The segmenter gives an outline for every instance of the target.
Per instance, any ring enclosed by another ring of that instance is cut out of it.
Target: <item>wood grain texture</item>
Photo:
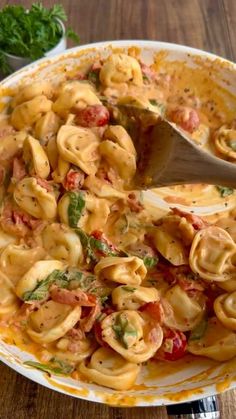
[[[236,59],[235,29],[236,25],[236,0],[66,0],[62,1],[68,16],[69,23],[81,35],[81,43],[85,43],[104,40],[125,39],[150,39],[180,43],[210,51],[230,59]],[[167,419],[166,408],[135,408],[129,409],[115,408],[83,401],[48,390],[19,375],[4,365],[0,365],[0,419],[52,419],[56,418],[65,419],[140,419]],[[236,419],[235,406],[236,392],[230,391],[219,397],[220,402],[222,419]],[[17,0],[6,1],[0,0],[0,8],[7,4],[21,4],[25,6],[30,6],[32,2],[28,0]],[[43,4],[49,6],[60,1],[45,0]]]

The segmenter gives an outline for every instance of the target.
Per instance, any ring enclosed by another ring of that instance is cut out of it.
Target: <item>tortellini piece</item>
[[[65,263],[68,263],[69,266],[76,266],[83,261],[83,256],[82,247],[78,235],[68,227],[57,223],[53,223],[45,228],[42,234],[43,244],[44,247],[51,257],[60,260]]]
[[[17,238],[5,232],[0,228],[0,250],[1,250],[5,247],[10,244],[13,244],[17,242]]]
[[[6,137],[2,138],[1,137],[0,146],[0,156],[1,160],[8,160],[14,157],[18,152],[22,150],[24,142],[27,136],[27,133],[23,131],[19,131],[21,132],[16,132],[15,134],[7,135]]]
[[[35,125],[34,132],[35,137],[40,141],[40,143],[44,145],[48,143],[49,139],[51,139],[54,135],[54,138],[56,134],[59,129],[60,125],[60,118],[53,111],[49,111],[39,119],[38,120]]]
[[[171,234],[167,232],[164,228],[160,226],[153,229],[151,233],[152,239],[155,247],[162,256],[175,266],[183,265],[188,263],[187,251],[183,244],[182,240],[176,238]]]
[[[91,84],[89,83],[77,81],[73,81],[67,82],[61,87],[57,100],[53,104],[52,110],[60,116],[64,118],[68,115],[69,112],[72,112],[85,107],[89,105],[100,105],[102,104],[98,97],[97,97]]]
[[[99,138],[91,129],[67,125],[63,125],[60,129],[57,136],[57,143],[58,151],[62,159],[77,166],[82,170],[88,175],[96,173],[98,167],[99,157],[98,149],[99,143]]]
[[[28,292],[33,291],[37,286],[39,282],[44,280],[55,270],[63,270],[64,265],[61,261],[57,260],[45,260],[41,261],[37,261],[23,276],[16,284],[15,291],[18,297],[24,300],[24,295]]]
[[[46,254],[45,250],[42,247],[38,246],[31,248],[23,244],[15,245],[17,244],[10,244],[2,251],[0,258],[0,268],[4,273],[8,275],[12,282],[16,283],[31,267],[34,263],[45,258]]]
[[[42,95],[48,97],[46,98],[51,98],[53,93],[53,90],[52,85],[49,81],[45,81],[41,80],[42,81],[35,82],[26,86],[22,87],[13,99],[10,105],[14,108],[18,105],[22,103],[30,100],[36,97],[36,96],[40,96]]]
[[[76,323],[80,320],[81,312],[81,307],[79,306],[72,307],[68,305],[49,300],[40,306],[40,308],[36,311],[32,312],[29,317],[27,326],[26,330],[31,339],[36,342],[41,344],[53,342],[62,337],[71,329],[75,326]]]
[[[227,280],[222,282],[218,282],[218,284],[217,285],[224,290],[228,292],[231,292],[236,291],[236,276],[235,278]]]
[[[29,175],[35,175],[43,179],[45,179],[49,176],[50,172],[50,166],[48,158],[46,153],[43,148],[40,144],[38,140],[29,135],[25,140],[23,147],[23,158],[26,164],[29,168]]]
[[[14,191],[14,198],[16,202],[19,206],[21,208],[34,217],[38,218],[47,219],[51,219],[55,217],[57,212],[57,204],[55,196],[53,192],[50,192],[39,184],[36,178],[30,177],[28,178],[24,178],[19,182],[17,184]]]
[[[129,310],[125,310],[121,312],[115,312],[107,316],[101,323],[103,340],[114,350],[119,353],[122,357],[131,362],[138,363],[146,361],[152,357],[162,344],[163,336],[162,328],[157,324],[153,325],[149,320],[145,320],[137,311]]]
[[[64,180],[70,168],[70,163],[69,163],[61,158],[62,157],[59,157],[57,163],[57,165],[55,169],[52,173],[52,177],[55,183],[62,183]]]
[[[14,313],[17,309],[19,304],[16,296],[14,292],[14,288],[10,280],[1,271],[0,274],[0,286],[1,290],[0,297],[0,316]]]
[[[198,128],[192,133],[191,134],[191,138],[196,142],[198,146],[203,147],[206,145],[210,137],[210,129],[207,125],[203,124],[200,124]]]
[[[222,126],[215,134],[214,139],[214,143],[217,150],[219,152],[226,158],[229,158],[233,160],[236,160],[236,153],[235,149],[236,139],[236,130],[234,129],[230,129],[225,126]]]
[[[135,256],[125,257],[108,256],[100,260],[95,267],[94,272],[101,278],[113,281],[118,283],[132,286],[136,286],[140,285],[142,281],[145,277],[147,273],[147,270],[144,264],[143,260]]]
[[[214,310],[217,317],[220,321],[225,327],[234,331],[236,331],[236,291],[233,292],[229,294],[225,294],[218,296],[214,302]]]
[[[81,196],[85,203],[85,205],[79,217],[78,218],[77,227],[80,227],[88,233],[98,229],[102,229],[105,225],[107,221],[110,211],[109,204],[107,200],[103,199],[99,199],[88,193],[84,194]],[[65,224],[70,225],[69,214],[70,210],[71,198],[71,193],[65,193],[61,198],[58,204],[58,212],[61,222]]]
[[[188,351],[194,355],[203,356],[210,358],[214,360],[223,362],[231,359],[236,356],[236,334],[230,330],[226,329],[216,318],[212,318],[208,320],[207,328],[202,338],[197,340],[193,340],[188,342]]]
[[[189,263],[192,270],[202,278],[209,281],[225,281],[232,278],[232,274],[229,272],[236,269],[232,265],[231,259],[236,250],[236,246],[232,238],[226,231],[219,227],[215,226],[211,226],[201,230],[195,235],[191,248],[189,258]]]
[[[99,77],[102,84],[109,87],[113,87],[120,83],[128,83],[140,86],[143,84],[143,80],[142,73],[140,65],[136,59],[128,55],[120,53],[110,55],[101,68]]]
[[[128,390],[134,384],[140,370],[140,366],[132,362],[128,362],[121,356],[117,353],[108,348],[100,348],[95,352],[94,352],[88,364],[84,362],[79,365],[79,370],[85,377],[94,382],[100,385],[115,389],[116,390]]]
[[[132,310],[137,310],[145,303],[158,301],[160,298],[158,290],[156,288],[139,286],[134,287],[128,286],[117,286],[112,292],[112,303],[116,306],[118,310],[125,310],[123,309]]]
[[[82,339],[79,340],[77,344],[78,348],[76,351],[76,343],[74,349],[73,347],[73,352],[69,350],[70,348],[70,340],[68,337],[64,336],[57,342],[56,343],[56,350],[53,351],[53,355],[54,355],[58,358],[66,361],[70,361],[78,363],[89,357],[94,351],[96,348],[96,343],[91,341],[90,339],[86,337]]]
[[[22,103],[16,106],[13,111],[11,115],[11,122],[14,128],[20,130],[31,126],[45,113],[51,111],[52,102],[46,98],[43,94],[28,101]]]
[[[99,150],[102,156],[110,165],[116,169],[121,178],[127,181],[131,180],[135,174],[136,170],[136,152],[132,141],[130,137],[123,127],[119,126],[111,126],[106,129],[103,137],[104,139],[99,146]]]
[[[85,230],[88,234],[95,230],[100,230],[106,225],[108,218],[110,212],[109,203],[106,199],[101,199],[97,198],[92,195],[87,193],[85,197],[85,208],[79,221],[78,226]]]
[[[58,163],[58,155],[59,155],[57,147],[57,142],[56,137],[52,136],[49,140],[45,147],[46,152],[50,163],[50,165],[54,171],[57,167]]]
[[[126,196],[126,194],[116,189],[111,185],[98,178],[98,177],[94,175],[90,175],[85,179],[83,187],[87,189],[94,194],[100,198],[114,199],[124,199]]]
[[[197,325],[202,319],[204,315],[205,311],[205,297],[203,296],[197,299],[191,298],[188,295],[179,285],[175,285],[167,291],[162,301],[162,305],[164,312],[164,319],[163,321],[165,326],[182,331],[183,332],[188,331],[194,329]]]

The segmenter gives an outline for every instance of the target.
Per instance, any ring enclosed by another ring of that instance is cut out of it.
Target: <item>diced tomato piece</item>
[[[16,157],[13,160],[13,172],[12,176],[15,181],[19,181],[25,177],[27,173],[26,171],[25,164],[23,160],[23,159]]]
[[[77,305],[90,307],[96,305],[97,301],[96,297],[94,295],[85,293],[85,292],[79,289],[75,290],[69,290],[53,285],[50,290],[50,296],[53,301],[63,304],[66,304],[72,306],[77,306]]]
[[[143,204],[139,201],[135,193],[131,193],[128,195],[127,204],[128,204],[131,211],[134,212],[138,213],[142,211],[144,208]]]
[[[159,323],[162,323],[163,321],[164,313],[163,308],[160,301],[155,301],[157,302],[150,302],[145,304],[138,309],[142,312],[144,312],[147,314],[153,319]]]
[[[97,321],[94,325],[93,328],[95,336],[95,337],[100,346],[109,348],[109,346],[103,339],[102,335],[102,331],[101,322]]]
[[[194,229],[199,230],[205,228],[209,225],[209,223],[196,214],[190,213],[183,211],[178,208],[174,207],[175,208],[171,208],[173,214],[175,215],[179,215],[180,217],[184,217],[190,223],[191,223],[194,228]]]
[[[181,127],[181,128],[190,133],[192,133],[199,127],[200,121],[198,113],[195,109],[189,107],[183,106],[179,106],[179,107],[171,111],[169,115],[171,121],[172,121]]]
[[[185,355],[186,351],[187,343],[187,339],[183,332],[171,329],[167,329],[165,330],[164,331],[164,337],[163,342],[160,348],[156,353],[154,357],[156,359],[160,360],[175,361],[181,358]]]
[[[94,230],[91,234],[91,236],[105,244],[110,248],[111,252],[113,251],[116,252],[118,251],[115,245],[109,240],[108,240],[103,232],[98,230]],[[99,249],[99,252],[102,254],[107,255],[103,251]]]
[[[65,178],[63,183],[63,187],[68,191],[77,191],[81,189],[83,185],[85,177],[85,174],[80,170],[76,170],[70,169]]]
[[[77,124],[83,127],[100,127],[105,125],[108,124],[110,117],[109,111],[108,110],[105,106],[101,105],[95,105],[91,106],[87,106],[86,108],[79,110],[76,111],[76,116],[75,120],[76,124]]]
[[[152,80],[154,80],[156,76],[156,74],[154,70],[149,66],[141,62],[140,64],[143,76],[144,76],[149,79]]]

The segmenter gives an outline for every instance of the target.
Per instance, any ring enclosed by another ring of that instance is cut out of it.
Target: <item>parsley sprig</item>
[[[0,70],[5,74],[10,72],[4,52],[14,55],[27,58],[34,60],[44,56],[45,53],[56,46],[63,34],[62,28],[59,21],[66,21],[67,19],[65,11],[62,5],[56,4],[49,9],[43,6],[42,3],[33,3],[29,11],[20,5],[6,6],[0,11]],[[79,43],[79,36],[69,27],[66,31],[66,36]]]

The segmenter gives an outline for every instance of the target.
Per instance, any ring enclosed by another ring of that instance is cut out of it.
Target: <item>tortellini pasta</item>
[[[183,243],[180,239],[175,238],[172,234],[168,233],[164,228],[160,227],[155,227],[151,233],[152,238],[156,249],[160,252],[162,256],[175,266],[183,265],[188,263],[188,257],[186,249]]]
[[[136,152],[130,137],[123,127],[119,126],[111,126],[106,129],[104,135],[104,139],[99,146],[99,150],[103,158],[105,158],[111,166],[116,168],[121,178],[127,181],[132,179],[136,171]]]
[[[52,85],[49,81],[42,81],[38,82],[35,82],[31,84],[27,85],[20,89],[18,93],[16,95],[11,102],[11,106],[14,108],[18,105],[22,103],[30,100],[36,97],[36,96],[40,96],[42,95],[48,97],[46,98],[51,98],[53,94],[53,90]]]
[[[45,113],[51,111],[52,102],[46,98],[43,94],[28,101],[22,103],[16,106],[13,111],[11,115],[11,122],[14,128],[21,130],[27,128],[32,125]]]
[[[95,175],[91,175],[86,178],[84,183],[84,187],[94,194],[100,198],[114,199],[118,198],[123,199],[125,198],[125,193],[118,190],[108,183],[106,183]]]
[[[87,358],[93,353],[96,348],[96,346],[94,342],[90,339],[85,337],[85,338],[79,340],[76,346],[76,342],[72,347],[73,351],[69,350],[71,346],[71,342],[69,338],[64,336],[55,343],[56,347],[56,348],[53,352],[53,353],[58,359],[62,359],[62,360],[75,362],[77,363],[82,361]]]
[[[226,231],[219,227],[215,226],[211,226],[199,231],[195,236],[191,247],[189,259],[189,263],[192,270],[206,280],[211,281],[225,281],[231,278],[230,270],[236,271],[235,270],[232,264],[231,259],[236,250],[236,246],[232,238]]]
[[[42,260],[36,262],[23,276],[17,283],[15,290],[16,294],[20,298],[24,299],[26,293],[34,290],[37,286],[40,281],[44,280],[55,270],[63,270],[64,265],[61,261],[57,260]]]
[[[117,286],[112,292],[112,303],[116,306],[118,310],[125,310],[123,309],[132,310],[138,310],[140,306],[146,303],[158,301],[160,298],[158,290],[156,288],[139,286],[134,287],[128,286]]]
[[[52,177],[55,183],[62,183],[64,180],[70,168],[70,163],[69,163],[61,158],[62,157],[59,157],[57,163],[57,165],[55,169],[52,173]]]
[[[236,334],[230,330],[226,329],[216,318],[211,318],[208,322],[206,330],[204,334],[201,338],[197,340],[193,340],[188,343],[188,351],[194,355],[203,356],[210,358],[217,361],[226,361],[232,359],[236,354]]]
[[[15,283],[30,269],[33,264],[39,260],[43,260],[46,255],[45,248],[38,246],[31,248],[23,244],[15,245],[17,244],[9,244],[3,251],[0,256],[0,269],[6,274],[7,274],[11,281]]]
[[[78,219],[77,226],[82,228],[89,233],[97,229],[101,229],[106,223],[110,212],[109,205],[108,201],[104,199],[99,199],[88,193],[82,195],[85,205]],[[70,193],[65,193],[61,198],[58,204],[58,212],[60,219],[62,223],[70,225],[69,216],[71,197]]]
[[[23,131],[20,131],[13,134],[5,136],[4,138],[1,138],[0,145],[0,154],[1,160],[7,160],[13,158],[16,154],[22,150],[24,142],[27,136],[27,133]]]
[[[94,271],[96,275],[102,278],[122,284],[133,286],[140,285],[142,281],[146,276],[147,270],[143,262],[143,260],[135,256],[125,257],[108,256],[100,260],[95,267]]]
[[[65,263],[69,264],[69,266],[76,266],[83,261],[83,253],[82,248],[79,237],[76,233],[66,226],[57,223],[53,223],[45,228],[42,234],[43,241],[43,245],[45,249],[51,257],[60,260]]]
[[[125,310],[121,312],[116,312],[109,315],[101,322],[103,340],[113,349],[128,361],[137,363],[144,362],[151,358],[160,347],[163,339],[163,335],[162,328],[157,324],[153,325],[149,320],[145,320],[138,312],[131,310]]]
[[[143,80],[142,73],[140,65],[136,59],[132,57],[125,54],[120,53],[118,54],[114,54],[110,55],[103,65],[100,72],[100,82],[106,86],[111,87],[115,86],[119,83],[130,83],[138,86],[142,86]]]
[[[29,135],[25,140],[23,147],[23,157],[25,162],[29,167],[29,171],[30,175],[35,175],[41,178],[46,179],[49,175],[50,171],[50,167],[48,158],[46,153],[43,148],[40,144],[38,140]]]
[[[220,321],[225,327],[234,331],[236,331],[236,291],[233,292],[229,294],[225,294],[218,296],[214,302],[214,310],[217,317]]]
[[[15,188],[14,193],[14,198],[19,207],[27,212],[34,217],[38,218],[47,219],[51,219],[55,217],[57,212],[57,204],[56,199],[54,193],[49,191],[40,185],[36,179],[32,177],[28,177],[30,178],[25,178],[18,182]]]
[[[29,315],[29,320],[28,325],[26,330],[31,339],[38,343],[44,344],[53,342],[65,335],[70,329],[72,329],[79,320],[81,315],[81,307],[78,305],[74,307],[65,304],[61,304],[55,301],[49,300],[40,306],[38,310]]]
[[[42,145],[47,144],[50,139],[56,136],[56,134],[60,126],[60,118],[53,111],[49,111],[39,119],[38,120],[35,125],[34,130],[35,137],[39,140]]]
[[[96,173],[98,167],[99,155],[98,151],[99,141],[99,137],[90,130],[91,129],[73,126],[65,125],[60,128],[57,137],[57,143],[58,151],[62,159],[77,166],[82,170],[88,175]]]
[[[14,292],[14,288],[10,280],[1,271],[0,274],[0,286],[1,290],[0,297],[0,316],[3,315],[10,314],[14,313],[17,309],[19,305],[19,302]]]
[[[100,348],[95,352],[94,352],[88,364],[85,362],[81,363],[79,367],[79,371],[87,378],[98,384],[117,390],[126,390],[130,388],[134,383],[137,377],[140,370],[140,366],[132,362],[128,362],[121,356],[117,353],[108,348]]]
[[[166,292],[164,297],[162,300],[162,304],[164,312],[164,322],[165,326],[182,331],[188,331],[194,329],[197,325],[202,319],[204,315],[205,305],[205,300],[204,296],[199,299],[190,298],[187,293],[178,285],[175,285]]]
[[[219,152],[225,157],[223,158],[229,158],[233,160],[236,160],[235,142],[236,140],[236,130],[234,129],[230,129],[225,126],[222,126],[215,134],[214,139],[214,143],[217,150]]]
[[[63,85],[60,91],[57,99],[52,106],[52,110],[60,116],[65,118],[69,112],[77,111],[75,110],[86,107],[88,105],[96,105],[101,104],[101,102],[95,93],[91,85],[91,84],[83,82],[77,81],[71,81],[73,82],[68,82]]]

